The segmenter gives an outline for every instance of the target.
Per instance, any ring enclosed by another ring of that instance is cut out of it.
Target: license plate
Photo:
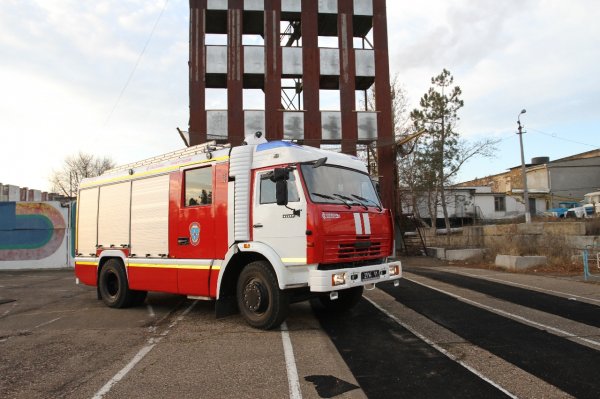
[[[380,274],[380,271],[378,270],[373,270],[369,271],[365,271],[361,273],[361,280],[368,280],[375,279],[379,278]]]

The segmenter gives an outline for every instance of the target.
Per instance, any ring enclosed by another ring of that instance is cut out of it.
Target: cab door
[[[287,182],[288,190],[288,207],[277,205],[275,194],[275,183],[269,179],[272,169],[255,171],[254,178],[252,228],[252,234],[253,240],[267,244],[278,254],[284,264],[288,265],[301,264],[306,264],[306,231],[307,225],[306,212],[307,206],[305,197],[296,171],[291,172]]]
[[[178,291],[183,294],[208,296],[209,287],[210,265],[215,256],[215,248],[214,185],[214,165],[210,165],[184,170],[181,174],[180,189],[176,199],[180,202],[172,214],[174,220],[171,225],[170,244],[170,257],[183,260],[177,263],[178,274]]]

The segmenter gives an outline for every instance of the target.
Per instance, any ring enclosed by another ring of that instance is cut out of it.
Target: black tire
[[[121,261],[117,259],[109,259],[102,268],[99,275],[99,283],[98,281],[100,295],[104,303],[111,308],[123,308],[131,306],[135,298],[135,292],[129,289],[127,279],[124,268]]]
[[[288,314],[289,310],[289,294],[279,289],[276,276],[270,265],[266,262],[262,261],[257,261],[249,264],[242,270],[237,282],[236,292],[238,307],[243,317],[250,326],[260,329],[269,330],[277,327],[284,321]]]
[[[319,296],[319,301],[327,311],[336,312],[343,312],[348,310],[352,308],[359,302],[362,297],[363,292],[364,288],[361,286],[338,291],[338,298],[335,300],[331,300],[328,293]]]

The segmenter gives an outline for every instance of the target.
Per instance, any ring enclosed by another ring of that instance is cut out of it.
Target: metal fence
[[[600,244],[595,244],[586,246],[583,253],[584,278],[586,281],[593,278],[600,279]]]

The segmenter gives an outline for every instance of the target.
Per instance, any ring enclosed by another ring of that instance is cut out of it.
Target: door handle
[[[178,237],[177,241],[178,245],[189,245],[189,238],[185,237]]]
[[[252,226],[255,228],[262,228],[263,226],[263,224],[261,223],[257,223]]]

